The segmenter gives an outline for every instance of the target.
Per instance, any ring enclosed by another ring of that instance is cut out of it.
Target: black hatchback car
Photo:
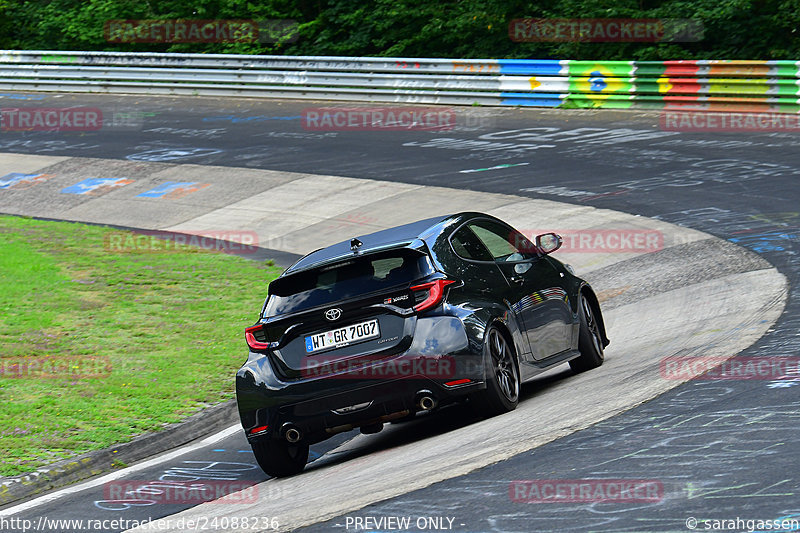
[[[501,220],[485,214],[470,212],[428,219],[352,239],[312,252],[299,260],[271,283],[258,322],[244,331],[250,354],[235,378],[240,420],[259,464],[269,476],[287,476],[302,471],[307,461],[309,445],[358,427],[363,434],[380,431],[384,423],[406,419],[456,401],[466,401],[487,417],[512,410],[518,405],[521,383],[554,366],[568,361],[575,372],[601,366],[608,341],[597,297],[587,282],[574,274],[569,266],[547,255],[561,247],[561,238],[552,232],[537,236],[534,243]]]

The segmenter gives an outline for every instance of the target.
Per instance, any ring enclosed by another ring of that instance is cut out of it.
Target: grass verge
[[[252,324],[266,293],[267,284],[281,272],[278,267],[225,254],[192,248],[151,251],[109,251],[105,245],[109,234],[118,230],[72,223],[40,221],[0,215],[0,454],[0,476],[14,476],[73,455],[117,444],[182,419],[204,407],[233,398],[233,375],[247,356],[242,327]]]

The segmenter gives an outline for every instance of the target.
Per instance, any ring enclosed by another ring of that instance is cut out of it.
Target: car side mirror
[[[537,236],[535,240],[536,246],[545,254],[549,254],[559,249],[563,242],[562,237],[555,233],[546,233]]]

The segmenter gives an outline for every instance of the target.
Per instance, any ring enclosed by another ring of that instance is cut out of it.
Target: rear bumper
[[[236,375],[237,401],[242,424],[249,441],[283,437],[290,426],[298,430],[307,443],[318,442],[336,433],[358,427],[389,421],[420,410],[419,397],[425,391],[438,405],[449,403],[485,386],[485,372],[481,353],[471,348],[461,321],[453,317],[430,317],[419,321],[431,321],[431,325],[459,329],[461,333],[457,335],[448,334],[446,340],[426,338],[419,344],[415,342],[406,352],[370,365],[368,371],[344,372],[319,378],[288,382],[279,379],[265,354],[253,353]],[[253,434],[251,430],[265,426],[266,430]]]

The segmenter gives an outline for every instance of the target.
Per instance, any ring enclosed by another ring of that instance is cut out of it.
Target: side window
[[[532,243],[517,231],[505,225],[489,220],[479,220],[469,224],[470,228],[485,246],[495,261],[520,261],[532,257],[535,253],[535,248]]]
[[[492,261],[493,259],[490,253],[470,229],[466,226],[462,226],[459,230],[454,233],[450,241],[456,254],[463,258],[472,260],[487,261]]]

